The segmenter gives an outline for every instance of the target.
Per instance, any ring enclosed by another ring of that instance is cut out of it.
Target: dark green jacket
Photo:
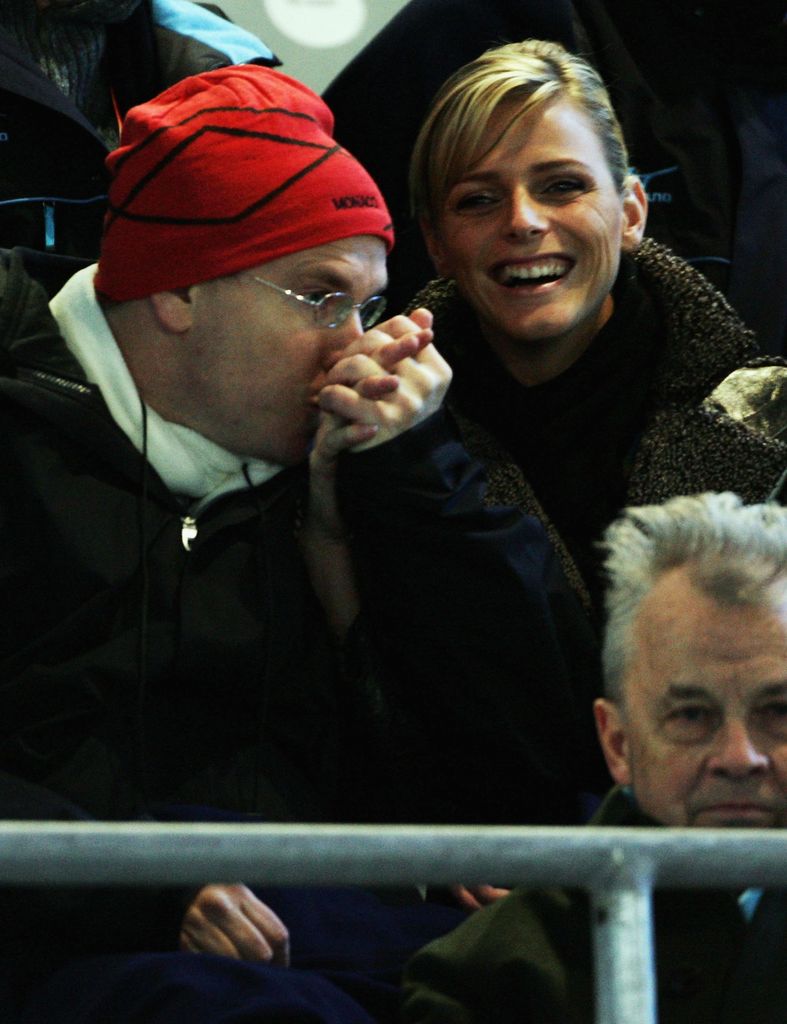
[[[455,931],[420,950],[407,968],[404,1020],[409,1024],[594,1024],[593,958],[587,893],[574,890],[515,890],[507,898],[473,915]],[[783,892],[764,892],[751,923],[747,927],[734,893],[706,890],[656,891],[654,900],[659,1016],[660,1024],[783,1024],[787,1017],[787,899]],[[616,787],[593,819],[593,824],[640,826],[654,824],[636,811],[625,794]]]

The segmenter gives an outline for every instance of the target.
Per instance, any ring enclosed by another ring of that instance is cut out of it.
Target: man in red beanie
[[[384,198],[363,168],[331,138],[332,117],[322,101],[303,85],[271,69],[239,65],[187,79],[127,115],[118,149],[107,160],[112,180],[100,262],[75,274],[49,304],[14,254],[0,265],[0,480],[0,582],[5,598],[0,640],[0,770],[42,786],[99,818],[204,814],[254,814],[269,820],[568,822],[577,818],[577,791],[592,782],[596,765],[589,712],[594,662],[540,524],[507,509],[485,510],[481,472],[459,445],[440,407],[451,373],[433,346],[428,310],[380,322],[392,232]],[[86,985],[60,973],[38,992],[29,1020],[227,1021],[260,981],[247,962],[284,964],[298,911],[237,886],[210,886],[159,931],[157,949],[184,950],[157,962],[153,986],[146,963],[99,968]],[[113,943],[88,924],[78,934],[51,921],[42,942],[49,956],[129,948],[120,923]],[[427,921],[375,961],[396,971],[405,953],[449,925],[444,909],[428,908]],[[356,1003],[325,1014],[286,1019],[370,1021]],[[323,945],[343,967],[345,927],[332,924]],[[344,912],[343,921],[381,913],[390,939],[393,919],[378,904]],[[232,983],[218,1008],[204,995],[215,975]],[[285,1020],[280,1006],[241,1019]],[[85,995],[61,999],[59,984]]]

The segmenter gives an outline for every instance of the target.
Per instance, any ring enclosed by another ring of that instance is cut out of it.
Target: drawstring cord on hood
[[[266,589],[264,635],[266,639],[262,661],[262,697],[258,704],[256,733],[257,741],[252,760],[253,779],[252,786],[252,806],[259,811],[259,783],[262,767],[261,761],[262,739],[267,723],[267,718],[270,701],[270,684],[272,680],[272,644],[274,616],[274,590],[270,583],[272,579],[272,570],[271,557],[268,540],[262,527],[265,519],[264,513],[257,491],[250,474],[248,464],[244,462],[242,472],[259,517],[261,543],[257,548],[259,560],[261,554],[262,568],[265,574],[260,576],[265,581]]]
[[[140,570],[141,590],[140,613],[137,652],[137,681],[134,764],[133,768],[135,796],[138,804],[137,813],[143,815],[147,813],[148,796],[147,775],[147,742],[146,719],[149,614],[149,587],[150,581],[146,521],[146,512],[148,505],[149,468],[147,455],[148,425],[146,405],[140,394],[142,437],[141,462],[141,474],[138,507],[138,534],[140,549]]]

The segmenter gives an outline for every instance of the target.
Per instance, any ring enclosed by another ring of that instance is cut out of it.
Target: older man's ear
[[[594,703],[594,715],[600,743],[610,774],[616,783],[627,786],[631,781],[629,757],[629,746],[625,720],[618,703],[599,697]]]

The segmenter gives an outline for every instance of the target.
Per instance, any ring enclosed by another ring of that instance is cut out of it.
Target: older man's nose
[[[751,774],[762,772],[768,767],[769,757],[752,733],[745,722],[734,719],[726,722],[718,732],[710,760],[709,767],[718,773],[733,777],[745,777]]]

